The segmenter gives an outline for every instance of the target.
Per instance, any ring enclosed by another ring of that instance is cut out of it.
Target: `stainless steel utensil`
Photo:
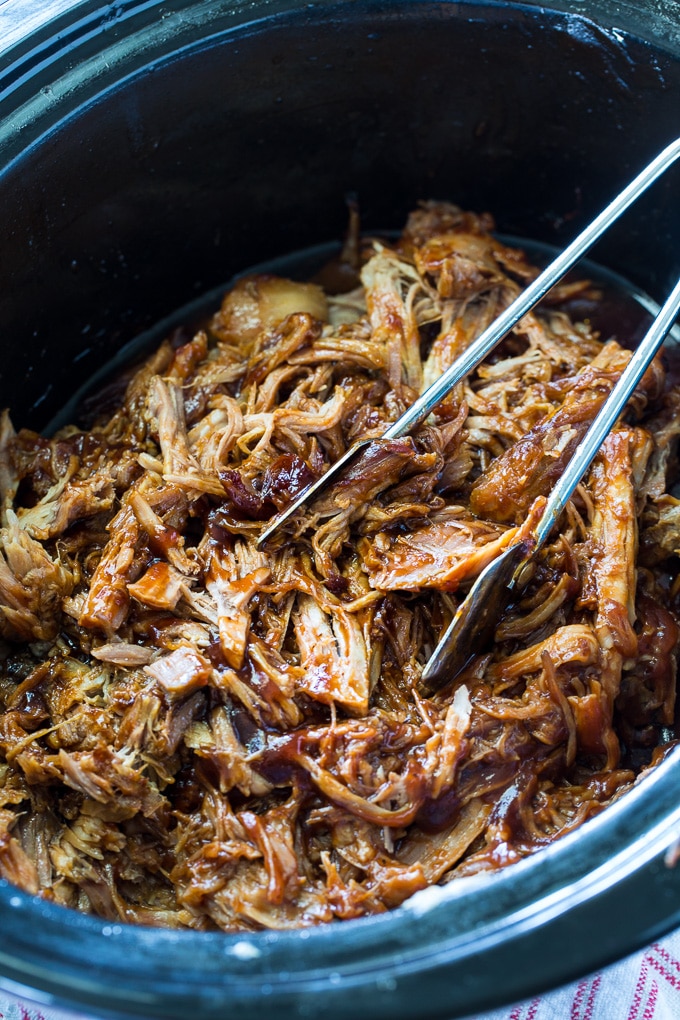
[[[679,281],[588,431],[548,501],[544,513],[529,538],[510,546],[482,572],[461,605],[424,669],[420,683],[421,692],[431,694],[455,677],[469,660],[490,638],[499,614],[526,575],[527,564],[544,543],[557,519],[674,323],[680,309],[680,285]],[[639,196],[680,157],[680,137],[659,153],[422,395],[413,404],[378,440],[366,440],[355,444],[319,479],[304,489],[289,507],[275,516],[257,542],[262,545],[301,509],[328,488],[343,470],[359,456],[368,443],[400,438],[408,434],[424,421],[456,384],[477,367],[522,318],[529,312]]]
[[[542,515],[529,537],[510,546],[482,571],[457,611],[422,673],[419,686],[422,694],[431,694],[454,678],[472,657],[489,643],[499,617],[515,592],[522,588],[527,574],[527,565],[544,544],[576,487],[595,457],[603,441],[611,430],[674,323],[680,311],[680,278],[574,453],[563,474],[550,495]]]
[[[661,152],[549,265],[430,387],[415,401],[411,407],[376,440],[366,440],[356,443],[317,480],[306,487],[290,505],[274,517],[258,539],[258,544],[263,544],[302,508],[323,492],[350,463],[355,460],[368,443],[402,438],[422,423],[457,383],[477,367],[511,330],[584,255],[597,240],[644,191],[680,157],[680,137]]]

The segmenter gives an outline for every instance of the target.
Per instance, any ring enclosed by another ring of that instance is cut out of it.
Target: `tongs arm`
[[[679,279],[649,330],[635,351],[620,378],[584,436],[548,499],[545,508],[530,537],[510,546],[481,573],[467,595],[423,670],[419,685],[420,693],[431,694],[455,678],[465,665],[491,641],[499,617],[526,575],[526,566],[544,544],[579,482],[591,464],[606,437],[612,429],[680,313],[680,281]]]
[[[405,436],[422,423],[458,382],[475,369],[512,329],[550,290],[622,214],[680,155],[680,137],[668,146],[632,180],[605,209],[590,223],[469,347],[411,406],[405,413],[384,432],[380,439],[391,440]],[[258,538],[258,544],[264,543],[286,522],[330,485],[367,444],[365,440],[354,445],[317,480],[305,488],[289,507],[275,516]]]

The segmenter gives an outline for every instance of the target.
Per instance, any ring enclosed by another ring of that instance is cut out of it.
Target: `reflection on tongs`
[[[472,656],[490,642],[498,619],[515,591],[522,587],[530,572],[527,568],[532,558],[543,545],[579,482],[587,470],[673,325],[680,310],[680,279],[674,288],[575,452],[548,499],[542,515],[527,537],[504,550],[479,576],[458,610],[421,675],[420,685],[422,693],[432,693],[455,676]]]
[[[521,528],[522,539],[509,546],[481,573],[457,612],[424,669],[420,682],[421,693],[431,694],[455,677],[471,658],[489,643],[499,616],[513,595],[530,575],[530,560],[543,545],[564,508],[672,327],[680,311],[680,285],[678,281],[572,458],[549,498],[540,519],[529,531]],[[548,292],[627,208],[680,156],[680,139],[676,139],[649,164],[414,403],[376,442],[401,438],[421,424],[459,381],[472,372],[511,330]],[[320,479],[308,486],[288,508],[276,516],[260,536],[259,543],[266,541],[304,506],[310,504],[365,449],[369,441],[354,444]]]

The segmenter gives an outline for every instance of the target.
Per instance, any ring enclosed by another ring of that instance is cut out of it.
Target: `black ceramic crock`
[[[366,229],[399,227],[406,212],[422,197],[448,198],[470,208],[493,210],[503,231],[562,245],[652,156],[680,132],[680,6],[676,0],[539,4],[258,0],[122,0],[107,4],[92,0],[4,0],[0,7],[0,403],[11,407],[15,424],[44,427],[73,393],[124,345],[173,311],[252,264],[341,236],[348,191],[358,196]],[[680,755],[676,753],[608,811],[546,851],[501,873],[428,891],[387,916],[309,930],[233,936],[136,928],[71,913],[0,883],[0,987],[102,1016],[221,1018],[453,1018],[512,1002],[618,959],[680,924],[680,875],[667,852],[680,833]],[[680,172],[672,171],[596,250],[597,258],[661,299],[680,270]]]

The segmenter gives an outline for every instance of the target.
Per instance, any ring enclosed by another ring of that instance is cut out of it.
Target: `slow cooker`
[[[653,155],[680,133],[680,4],[675,0],[525,3],[350,0],[113,0],[3,1],[0,5],[0,328],[0,399],[18,426],[46,427],[78,389],[154,325],[253,264],[338,238],[345,227],[347,193],[357,195],[365,230],[396,228],[419,198],[448,198],[467,208],[493,210],[501,231],[559,245],[569,240]],[[611,808],[554,846],[500,873],[427,890],[390,914],[318,929],[233,935],[167,931],[115,924],[59,908],[0,882],[0,986],[28,998],[104,1017],[225,1018],[286,1017],[454,1018],[511,1002],[557,985],[632,952],[680,924],[680,875],[673,849],[680,835],[680,749]],[[661,300],[680,271],[680,167],[653,188],[598,246],[594,257]]]

